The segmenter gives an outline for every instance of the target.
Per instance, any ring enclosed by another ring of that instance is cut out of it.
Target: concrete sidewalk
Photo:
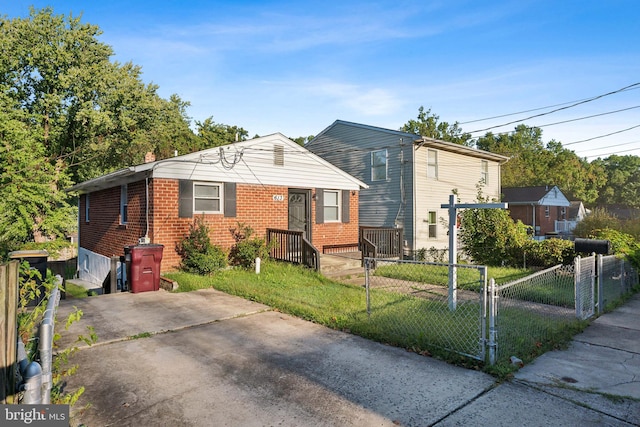
[[[634,397],[640,395],[637,342],[640,299],[636,298],[623,307],[598,319],[567,351],[543,354],[535,363],[522,369],[511,382],[496,384],[494,377],[330,329],[271,310],[267,306],[211,290],[174,294],[162,291],[136,294],[124,293],[61,301],[59,320],[76,306],[84,312],[83,320],[62,333],[62,345],[69,345],[89,324],[95,328],[100,343],[77,352],[72,361],[80,366],[77,374],[69,378],[69,390],[83,385],[86,389],[75,409],[88,403],[92,406],[75,416],[72,425],[83,423],[90,426],[117,425],[261,426],[266,425],[301,426],[417,426],[490,425],[494,426],[589,425],[627,426],[640,424],[640,402],[630,399],[604,397],[601,392]],[[583,347],[589,339],[588,356],[603,350],[621,352],[627,359],[601,356],[602,365],[595,369]],[[602,385],[602,372],[627,372],[626,386]],[[598,341],[600,327],[608,327],[607,336],[615,338],[619,348]],[[570,373],[557,360],[577,360]]]

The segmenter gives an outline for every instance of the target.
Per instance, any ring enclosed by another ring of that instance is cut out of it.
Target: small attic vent
[[[284,166],[284,146],[282,145],[274,145],[274,165],[277,166]]]

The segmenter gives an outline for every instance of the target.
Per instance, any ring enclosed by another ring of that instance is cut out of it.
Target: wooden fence
[[[359,241],[361,246],[365,240],[369,243],[375,245],[376,257],[385,258],[402,258],[403,252],[403,228],[393,228],[373,227],[359,226]]]
[[[277,260],[305,265],[318,271],[320,270],[320,253],[304,236],[302,231],[271,229],[267,229],[267,244],[270,249],[270,257]]]
[[[12,261],[6,264],[0,265],[0,376],[0,404],[13,404],[18,403],[15,392],[16,380],[17,346],[17,317],[18,299],[19,265],[19,261]]]

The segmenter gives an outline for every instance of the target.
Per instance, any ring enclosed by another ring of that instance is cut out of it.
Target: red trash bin
[[[156,244],[130,246],[129,249],[131,258],[130,265],[130,291],[134,293],[159,290],[161,265],[164,245]]]

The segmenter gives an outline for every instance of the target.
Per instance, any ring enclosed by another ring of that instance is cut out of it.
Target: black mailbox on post
[[[606,240],[587,239],[581,238],[576,238],[574,242],[574,249],[576,253],[586,253],[591,254],[593,253],[607,255],[610,251],[610,241]]]

